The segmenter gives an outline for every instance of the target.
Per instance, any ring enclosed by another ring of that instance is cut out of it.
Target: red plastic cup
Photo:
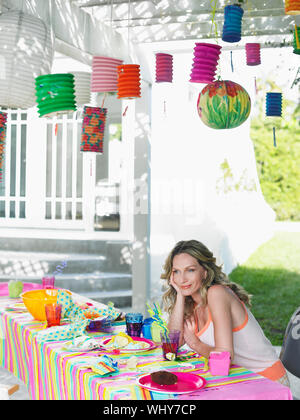
[[[168,334],[164,332],[161,333],[161,340],[162,344],[163,356],[165,360],[175,360],[177,356],[179,346],[180,332],[179,330],[170,330]]]
[[[47,323],[47,327],[58,326],[60,325],[61,317],[62,305],[53,303],[49,304],[47,304],[46,303],[45,308]]]

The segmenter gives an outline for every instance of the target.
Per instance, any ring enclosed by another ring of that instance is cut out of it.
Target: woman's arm
[[[208,292],[208,304],[211,314],[214,327],[214,332],[215,346],[213,347],[202,342],[195,334],[195,325],[193,321],[186,321],[184,325],[184,339],[191,349],[197,353],[207,358],[208,358],[211,351],[229,351],[231,355],[231,360],[233,360],[234,353],[233,348],[232,318],[231,313],[231,309],[229,297],[222,285],[211,287]]]
[[[173,279],[173,275],[171,275],[170,281],[170,285],[175,289],[177,293],[176,300],[174,307],[169,319],[168,328],[170,330],[177,330],[181,331],[179,343],[179,346],[182,346],[184,343],[183,337],[184,311],[185,297],[181,294],[180,290],[174,282]]]

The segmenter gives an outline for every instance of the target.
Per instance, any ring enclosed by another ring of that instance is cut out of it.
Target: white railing
[[[106,154],[99,156],[93,153],[80,152],[81,112],[66,114],[49,119],[39,118],[35,109],[25,110],[3,110],[8,113],[7,129],[2,182],[0,186],[0,227],[59,229],[74,231],[78,230],[99,235],[103,234],[109,237],[128,237],[130,223],[121,223],[122,231],[116,231],[115,224],[111,232],[99,232],[99,220],[95,209],[100,206],[97,184],[106,179],[109,186],[109,149],[108,145],[109,127],[109,119],[107,123],[106,143]],[[122,169],[126,171],[126,164],[122,164]],[[123,199],[117,196],[116,203]],[[121,187],[116,189],[122,195]],[[125,218],[130,217],[126,213]]]

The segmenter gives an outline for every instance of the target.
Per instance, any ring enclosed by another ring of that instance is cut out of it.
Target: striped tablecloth
[[[41,343],[37,342],[37,333],[44,327],[44,323],[33,320],[30,314],[9,312],[4,309],[12,300],[5,298],[0,298],[0,364],[11,372],[26,384],[32,399],[80,399],[129,400],[195,399],[212,398],[209,390],[224,390],[229,386],[234,386],[232,394],[238,385],[256,381],[256,389],[267,384],[272,387],[271,381],[241,367],[232,365],[228,376],[222,377],[213,377],[208,371],[204,371],[204,365],[205,359],[197,357],[197,355],[181,351],[180,356],[186,356],[186,361],[165,361],[162,356],[162,350],[159,346],[153,350],[136,354],[138,358],[137,370],[127,369],[126,363],[132,354],[122,354],[116,355],[105,353],[118,362],[119,371],[104,377],[96,374],[88,367],[92,360],[96,360],[99,355],[106,354],[102,351],[85,352],[66,352],[62,348],[66,342],[53,342]],[[139,376],[161,368],[176,372],[190,372],[198,374],[206,379],[206,388],[188,395],[164,394],[149,391],[139,386],[136,381]],[[277,399],[291,399],[288,388],[274,383],[277,387]],[[125,328],[124,324],[116,323],[115,328],[116,333]],[[107,334],[92,333],[93,337],[111,337]],[[278,394],[278,386],[282,392]]]

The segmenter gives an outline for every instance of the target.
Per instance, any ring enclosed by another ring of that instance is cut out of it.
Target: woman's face
[[[202,280],[206,278],[207,272],[198,262],[195,258],[186,253],[182,253],[175,256],[173,259],[172,275],[175,283],[180,289],[182,294],[186,296],[191,296],[199,292],[202,282]]]

